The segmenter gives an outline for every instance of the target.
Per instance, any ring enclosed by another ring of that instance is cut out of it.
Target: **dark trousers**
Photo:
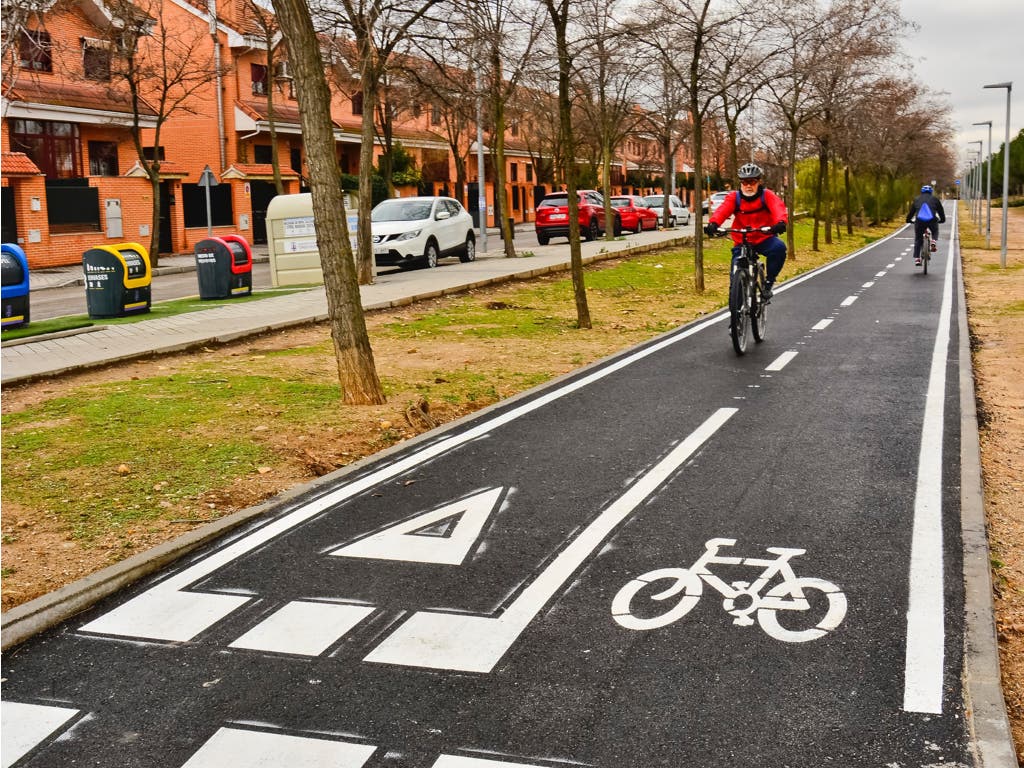
[[[766,275],[768,283],[773,283],[783,268],[787,255],[787,248],[785,242],[775,235],[761,242],[752,246],[755,251],[766,258]],[[740,252],[740,245],[732,248],[733,257],[736,258]]]
[[[926,229],[930,229],[933,241],[938,240],[938,235],[939,221],[934,218],[928,221],[915,220],[914,259],[920,258],[921,249],[923,244],[923,234]]]

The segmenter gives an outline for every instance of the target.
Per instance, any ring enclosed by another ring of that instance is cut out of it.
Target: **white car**
[[[669,195],[669,217],[667,227],[674,227],[678,224],[689,225],[691,217],[688,207],[675,195]],[[647,207],[657,213],[659,226],[666,226],[663,221],[664,205],[664,195],[658,194],[646,196],[644,200]]]
[[[730,194],[736,194],[733,192],[721,191],[713,193],[710,197],[710,208],[709,212],[712,213],[721,205]]]
[[[436,267],[440,258],[456,256],[463,262],[475,261],[475,235],[472,217],[457,200],[446,197],[409,197],[384,200],[371,211],[372,240],[376,265],[381,266],[397,266],[404,268],[420,265],[430,268]]]

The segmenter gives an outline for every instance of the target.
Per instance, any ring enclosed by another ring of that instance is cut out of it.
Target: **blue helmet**
[[[930,185],[926,184],[921,187],[921,193],[932,193],[934,188]]]

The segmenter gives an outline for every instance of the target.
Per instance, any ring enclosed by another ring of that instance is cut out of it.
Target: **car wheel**
[[[430,240],[426,247],[423,259],[424,265],[427,268],[433,268],[437,267],[439,256],[438,247],[435,241]]]
[[[600,232],[596,218],[592,218],[584,231],[584,239],[588,241],[593,241],[599,236]]]
[[[466,263],[474,261],[476,257],[475,244],[475,239],[472,233],[467,235],[467,236],[463,252],[460,256],[460,261]]]
[[[616,236],[621,236],[623,231],[622,222],[621,217],[617,215],[614,217],[613,228],[613,234]]]
[[[668,221],[669,221],[668,228],[675,228],[676,226],[676,219],[674,216],[670,217]]]
[[[538,243],[543,246],[549,244],[549,235],[546,233],[538,231],[537,236]]]

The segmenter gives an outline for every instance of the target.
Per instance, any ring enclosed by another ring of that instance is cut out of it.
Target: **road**
[[[30,299],[32,320],[37,321],[71,315],[87,315],[86,293],[83,285],[69,285],[63,287],[32,291]],[[156,275],[153,279],[152,296],[154,302],[178,299],[198,295],[199,291],[196,273],[192,271]],[[271,290],[272,282],[269,263],[256,261],[253,265],[253,292]],[[522,228],[516,231],[515,245],[520,252],[539,247],[535,233],[532,229]],[[502,249],[502,241],[497,235],[497,230],[488,232],[488,250],[493,251]],[[381,268],[380,273],[393,275],[406,274],[415,279],[416,270],[405,273],[395,268]],[[553,244],[568,249],[566,239],[556,239]],[[457,259],[442,259],[438,268],[442,268],[447,264],[457,262]],[[693,229],[692,225],[688,228],[680,227],[678,231],[682,234]]]
[[[167,768],[286,766],[485,768],[586,766],[747,767],[971,765],[962,686],[964,611],[960,526],[958,318],[963,309],[953,288],[953,251],[937,254],[927,277],[912,266],[906,233],[779,286],[770,309],[769,338],[742,358],[733,355],[723,314],[709,317],[395,449],[278,508],[274,514],[31,640],[4,658],[4,766],[109,766]]]

